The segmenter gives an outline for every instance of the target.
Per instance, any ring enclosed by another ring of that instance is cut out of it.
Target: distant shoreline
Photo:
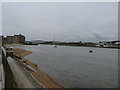
[[[90,47],[101,48],[105,48],[116,49],[120,49],[120,45],[118,48],[117,46],[115,47],[116,46],[112,47],[107,47],[95,46],[84,46],[80,45],[82,46],[70,45],[57,45],[60,46],[65,46],[78,47]],[[5,44],[7,45],[14,46],[27,45],[33,46],[34,45],[36,46],[41,45],[51,45],[53,44]]]
[[[14,54],[15,55],[21,58],[21,62],[22,62],[27,65],[28,65],[32,68],[34,68],[32,69],[36,71],[34,72],[28,72],[34,76],[32,77],[34,77],[46,88],[64,88],[61,86],[56,82],[54,82],[56,81],[52,79],[49,75],[44,72],[41,71],[37,66],[37,64],[35,64],[32,62],[24,58],[26,56],[30,54],[32,54],[32,52],[30,51],[18,48],[13,48]]]
[[[101,48],[105,48],[116,49],[120,49],[120,47],[106,47],[94,46],[81,46],[69,45],[57,45],[60,46],[65,46],[78,47],[90,47]],[[53,45],[51,44],[24,44],[27,45],[32,45],[30,46],[35,45],[35,46],[42,45]]]

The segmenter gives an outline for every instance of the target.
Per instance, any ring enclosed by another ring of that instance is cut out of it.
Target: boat
[[[89,53],[93,53],[93,50],[89,50]]]
[[[55,48],[57,48],[57,45],[54,45]]]

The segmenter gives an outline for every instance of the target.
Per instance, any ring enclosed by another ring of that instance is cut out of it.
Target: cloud
[[[2,33],[2,3],[0,3],[0,36]]]
[[[114,34],[110,35],[105,35],[101,33],[100,33],[97,31],[93,31],[92,35],[93,37],[92,36],[93,39],[101,41],[99,40],[105,40],[118,39],[114,37],[116,37]]]
[[[117,3],[98,3],[92,2],[94,3],[3,3],[3,29],[3,34],[7,35],[20,34],[18,33],[24,34],[27,38],[27,40],[43,39],[44,40],[53,40],[54,32],[56,36],[56,40],[61,41],[75,41],[79,40],[86,41],[93,41],[108,40],[112,40],[117,39],[118,28],[118,24],[117,22],[118,18],[117,7],[118,9]]]

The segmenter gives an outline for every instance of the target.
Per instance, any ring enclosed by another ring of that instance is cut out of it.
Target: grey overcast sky
[[[2,3],[0,1],[0,36],[2,33]]]
[[[10,3],[6,2],[8,3],[3,3],[2,8],[2,33],[5,35],[9,35],[20,34],[20,33],[26,36],[27,40],[53,40],[54,34],[55,33],[56,40],[61,41],[94,41],[113,40],[117,40],[118,38],[118,3],[112,2],[81,2],[77,3],[63,2],[45,2],[33,3],[35,2],[29,3],[31,2],[15,3]]]

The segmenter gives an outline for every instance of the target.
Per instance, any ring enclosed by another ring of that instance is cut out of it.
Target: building
[[[2,44],[2,42],[3,36],[0,36],[0,44]]]
[[[13,43],[19,43],[24,44],[25,42],[25,36],[24,36],[20,34],[18,35],[14,35],[13,38]]]
[[[25,42],[25,36],[24,36],[20,34],[18,35],[10,36],[4,37],[3,35],[2,39],[2,43],[6,43],[13,44],[11,43],[20,44],[24,44]]]
[[[14,36],[7,36],[6,39],[6,43],[13,43],[13,40]]]
[[[6,38],[2,35],[0,35],[0,45],[1,45],[6,42]]]

